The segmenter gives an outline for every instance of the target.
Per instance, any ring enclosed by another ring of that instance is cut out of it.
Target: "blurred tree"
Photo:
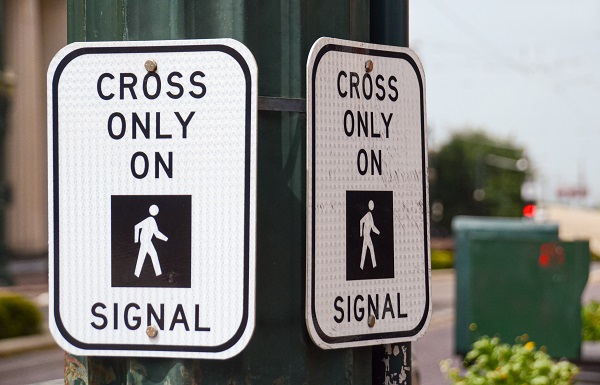
[[[521,197],[521,187],[531,172],[531,166],[525,156],[525,150],[511,141],[494,138],[480,130],[468,130],[454,135],[436,151],[429,151],[429,174],[432,235],[449,235],[451,222],[455,215],[491,216],[503,216],[510,217],[521,216],[524,203]]]

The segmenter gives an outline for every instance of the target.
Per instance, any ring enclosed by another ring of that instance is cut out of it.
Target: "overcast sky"
[[[600,0],[523,0],[517,1],[495,0],[417,0],[410,2],[410,46],[420,57],[424,67],[427,91],[427,117],[431,132],[430,145],[438,146],[448,139],[452,132],[468,127],[481,128],[501,139],[509,138],[525,148],[537,172],[537,187],[544,200],[554,200],[556,187],[586,183],[590,192],[587,203],[600,204]]]

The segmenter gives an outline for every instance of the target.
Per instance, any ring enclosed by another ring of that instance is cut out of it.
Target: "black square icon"
[[[158,287],[191,288],[191,195],[112,195],[111,200],[111,287]]]
[[[360,280],[394,278],[394,243],[393,208],[393,191],[346,191],[346,280]]]

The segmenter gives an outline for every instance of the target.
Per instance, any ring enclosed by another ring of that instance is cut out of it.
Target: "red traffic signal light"
[[[535,215],[536,209],[536,205],[534,204],[527,204],[523,209],[523,215],[528,218],[533,218]]]

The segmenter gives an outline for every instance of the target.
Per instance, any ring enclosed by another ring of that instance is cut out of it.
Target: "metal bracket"
[[[265,111],[295,112],[302,113],[306,113],[306,99],[294,98],[268,97],[262,96],[258,96],[258,110]]]

